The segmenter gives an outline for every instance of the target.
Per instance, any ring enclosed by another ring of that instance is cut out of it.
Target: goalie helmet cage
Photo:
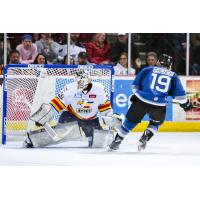
[[[34,113],[38,109],[42,103],[49,103],[51,99],[55,97],[64,87],[67,84],[75,81],[75,75],[77,71],[82,70],[87,70],[92,78],[92,81],[97,82],[103,84],[110,100],[112,105],[114,87],[114,83],[113,79],[114,71],[112,66],[108,65],[67,65],[51,64],[52,65],[19,64],[17,65],[11,64],[5,66],[4,71],[3,94],[2,124],[2,144],[6,144],[7,136],[10,135],[14,136],[23,135],[28,130],[33,130],[37,129],[32,121],[31,124],[29,119],[30,115]],[[59,113],[55,118],[55,124],[59,117]]]

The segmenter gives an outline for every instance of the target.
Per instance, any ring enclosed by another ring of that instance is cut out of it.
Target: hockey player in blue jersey
[[[172,58],[164,53],[159,60],[161,66],[149,66],[143,69],[135,78],[133,82],[133,94],[131,98],[132,103],[126,115],[125,121],[123,123],[118,133],[113,141],[109,146],[111,150],[117,150],[122,141],[129,132],[139,123],[140,123],[145,114],[148,114],[150,119],[149,124],[139,141],[138,150],[140,151],[145,149],[147,143],[158,130],[159,127],[164,121],[166,113],[166,105],[167,97],[171,96],[179,102],[181,107],[186,111],[190,110],[192,107],[192,105],[186,97],[186,93],[176,73],[171,71],[172,62]]]

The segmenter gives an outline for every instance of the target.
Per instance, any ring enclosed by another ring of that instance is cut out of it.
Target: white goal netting
[[[78,66],[48,65],[44,66],[26,65],[22,65],[16,66],[8,65],[6,69],[3,96],[3,105],[5,108],[3,113],[2,122],[3,144],[6,136],[11,135],[23,134],[29,129],[34,129],[33,124],[29,124],[29,119],[30,115],[38,109],[42,103],[49,103],[51,99],[55,97],[63,88],[67,84],[73,82],[75,79],[75,73],[79,70],[85,70],[89,71],[93,81],[98,82],[103,84],[108,95],[111,100],[112,98],[112,78],[113,72],[112,67],[108,66]],[[59,116],[57,116],[55,120],[57,120]]]

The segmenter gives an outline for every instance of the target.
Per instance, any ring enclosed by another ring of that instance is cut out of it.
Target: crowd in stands
[[[152,34],[132,34],[131,51],[131,67],[128,67],[128,34],[126,33],[111,34],[101,33],[88,33],[90,34],[70,33],[70,64],[75,65],[99,64],[104,65],[109,64],[114,67],[116,75],[135,75],[146,65],[156,65],[160,54],[165,53],[171,55],[174,59],[174,64],[172,70],[176,71],[179,74],[185,75],[186,55],[186,34]],[[16,34],[8,34],[7,45],[7,52],[8,58],[7,63],[14,64],[58,64],[56,63],[64,64],[68,64],[68,55],[67,34],[62,33],[58,34],[45,33],[35,34],[27,33],[29,34]],[[200,34],[191,34],[191,49],[193,53],[190,59],[192,64],[190,70],[190,75],[200,75]],[[2,38],[0,38],[0,57],[1,73],[3,73],[4,44]],[[141,50],[139,44],[145,44],[145,50]],[[139,42],[135,40],[134,36],[139,37]],[[140,57],[143,52],[145,55],[145,59]]]

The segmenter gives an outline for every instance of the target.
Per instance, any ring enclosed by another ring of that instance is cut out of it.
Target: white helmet
[[[76,79],[75,79],[77,83],[77,89],[81,91],[82,91],[87,88],[89,83],[91,83],[91,79],[90,74],[88,71],[84,70],[79,70],[81,71],[77,71],[76,74]]]

